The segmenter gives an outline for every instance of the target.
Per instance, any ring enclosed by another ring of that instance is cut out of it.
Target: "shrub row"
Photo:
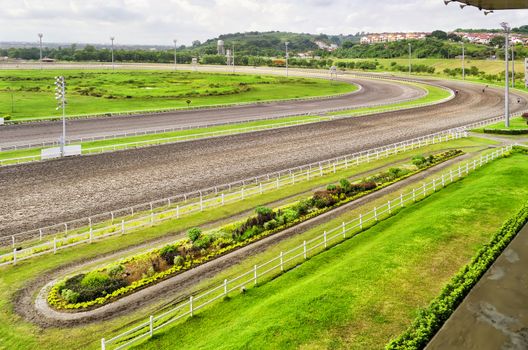
[[[309,198],[275,210],[264,207],[256,207],[255,214],[243,221],[233,223],[204,235],[199,228],[193,228],[188,231],[188,238],[142,254],[133,256],[91,272],[67,278],[53,286],[48,296],[48,304],[59,309],[84,309],[100,305],[138,289],[210,260],[319,215],[417,172],[427,167],[461,154],[460,150],[452,150],[429,157],[417,156],[413,158],[411,168],[391,168],[387,171],[375,175],[356,183],[343,179],[337,184],[328,185],[326,189],[317,191]]]
[[[502,226],[492,237],[489,243],[480,249],[467,265],[460,270],[442,290],[440,294],[431,303],[428,307],[420,312],[418,317],[413,322],[410,327],[394,340],[387,344],[386,349],[421,349],[425,347],[430,340],[441,327],[477,282],[493,263],[519,231],[528,221],[528,204],[525,204],[516,215],[506,221]]]
[[[483,133],[496,134],[502,134],[513,135],[528,134],[528,129],[490,129],[486,128],[482,130],[485,132]]]

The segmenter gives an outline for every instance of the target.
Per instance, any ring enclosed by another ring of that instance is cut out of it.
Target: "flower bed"
[[[328,185],[326,189],[317,191],[310,197],[287,206],[275,209],[257,207],[254,215],[242,221],[232,223],[210,232],[204,233],[198,228],[188,230],[188,238],[180,240],[159,249],[155,249],[142,254],[132,256],[101,268],[67,278],[55,284],[48,293],[48,304],[57,309],[74,310],[95,308],[137,290],[209,261],[268,236],[284,230],[356,199],[437,164],[462,154],[461,150],[453,150],[434,155],[414,157],[409,165],[401,168],[393,168],[353,184],[344,178],[337,184]]]

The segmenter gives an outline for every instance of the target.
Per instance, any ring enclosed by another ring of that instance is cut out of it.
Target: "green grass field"
[[[175,342],[182,347],[193,349],[367,349],[382,348],[387,341],[404,329],[417,313],[419,308],[427,305],[453,273],[458,270],[507,218],[526,201],[528,180],[522,175],[528,170],[528,162],[525,156],[515,155],[509,158],[499,160],[477,171],[465,179],[402,211],[395,216],[382,222],[360,235],[311,259],[306,263],[262,286],[251,289],[244,295],[237,295],[160,334],[137,348],[144,349],[168,348]],[[343,218],[336,218],[333,224],[337,225]]]
[[[330,95],[355,91],[357,86],[345,83],[334,83],[321,79],[289,78],[274,76],[207,73],[177,71],[123,71],[115,72],[91,70],[43,70],[0,71],[0,116],[10,115],[15,120],[60,115],[60,111],[55,111],[56,103],[54,96],[54,76],[65,75],[68,99],[67,115],[76,115],[100,113],[165,109],[170,108],[187,108],[187,100],[191,101],[190,106],[201,106],[297,98]]]
[[[492,129],[497,130],[502,129],[519,130],[523,130],[528,129],[528,125],[526,121],[522,118],[521,117],[518,117],[510,119],[510,127],[506,129],[504,122],[501,122],[489,125],[485,127],[485,129]],[[472,130],[472,131],[477,132],[483,132],[484,128],[480,128]]]
[[[98,343],[101,336],[108,336],[110,332],[121,329],[137,319],[141,319],[153,309],[147,308],[116,319],[82,327],[41,329],[24,320],[13,311],[13,299],[15,292],[24,286],[27,282],[36,278],[43,273],[72,262],[85,260],[93,257],[137,244],[146,240],[164,236],[170,237],[190,227],[199,226],[203,227],[208,223],[230,217],[260,205],[287,198],[292,202],[300,194],[331,182],[337,181],[344,176],[348,176],[380,167],[406,160],[416,154],[452,148],[462,149],[468,151],[481,149],[494,141],[468,138],[430,146],[400,154],[396,156],[379,160],[350,169],[345,173],[339,173],[323,178],[316,178],[308,182],[303,182],[267,194],[249,198],[242,202],[237,202],[221,207],[209,210],[204,213],[198,213],[184,217],[177,221],[167,222],[161,225],[127,234],[126,242],[120,237],[112,237],[91,245],[83,245],[60,251],[55,255],[49,255],[19,263],[16,267],[0,268],[0,349],[32,349],[39,346],[49,349],[77,348],[98,349]],[[244,269],[253,263],[249,260],[246,265],[241,264],[239,268]],[[142,248],[126,253],[127,255],[145,250]],[[296,246],[299,242],[285,242]],[[225,271],[229,274],[233,271]]]

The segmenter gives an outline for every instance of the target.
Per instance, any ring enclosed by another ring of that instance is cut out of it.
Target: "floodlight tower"
[[[508,58],[509,50],[509,34],[511,30],[509,23],[504,22],[500,23],[500,24],[503,29],[505,33],[505,107],[504,111],[505,115],[505,127],[508,128],[510,124],[509,117],[509,56]]]
[[[176,72],[177,68],[177,40],[175,39],[173,40],[174,46],[174,69]]]
[[[287,40],[285,43],[285,56],[286,62],[285,60],[286,64],[286,77],[288,77],[288,61],[289,57],[288,48],[289,43]]]
[[[42,66],[42,61],[43,57],[42,52],[42,39],[43,35],[42,33],[38,33],[39,40],[40,52],[40,69],[44,68]]]
[[[408,69],[409,67],[408,73],[410,77],[412,71],[411,64],[411,60],[412,50],[411,43],[408,43],[408,50],[409,60],[408,58],[409,64],[408,62],[409,66]]]
[[[115,37],[111,36],[110,38],[111,42],[111,54],[112,70],[116,69],[115,68],[114,63],[114,43]]]
[[[57,106],[56,110],[62,109],[62,136],[60,140],[60,149],[61,157],[64,157],[65,153],[66,132],[65,117],[66,95],[65,87],[66,88],[64,76],[56,76],[55,79],[55,98],[57,101]]]

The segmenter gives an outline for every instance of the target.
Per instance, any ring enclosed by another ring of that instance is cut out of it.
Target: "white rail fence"
[[[359,233],[372,224],[382,219],[390,217],[407,203],[413,203],[422,199],[453,182],[495,159],[512,149],[512,145],[509,145],[482,156],[477,159],[461,164],[457,168],[436,177],[420,186],[398,196],[384,204],[365,213],[361,213],[356,219],[343,223],[336,227],[319,235],[288,251],[280,253],[277,257],[258,265],[236,277],[213,286],[209,289],[188,297],[187,301],[182,302],[174,308],[155,316],[151,315],[148,320],[128,330],[109,339],[101,338],[101,350],[114,350],[123,349],[143,339],[152,337],[154,333],[171,324],[188,316],[193,316],[197,311],[214,302],[225,298],[228,294],[260,283],[264,283],[272,277],[278,275],[291,268],[301,264],[309,258],[318,254],[330,247]]]
[[[163,144],[168,144],[181,142],[198,139],[203,139],[259,131],[289,127],[330,120],[330,117],[319,117],[315,116],[308,119],[261,125],[240,128],[236,128],[216,131],[201,133],[175,136],[132,142],[87,148],[82,149],[84,155],[99,153],[112,152],[118,150],[134,149]],[[4,159],[0,159],[0,166],[5,166],[30,162],[41,161],[41,155],[37,155]]]
[[[116,235],[123,235],[139,228],[146,227],[168,220],[178,219],[182,216],[221,206],[284,187],[341,171],[357,165],[418,148],[467,136],[467,132],[459,129],[453,129],[381,147],[334,158],[231,183],[212,187],[127,208],[24,232],[0,237],[0,265],[15,264],[19,261],[50,253],[55,253],[59,250]]]

